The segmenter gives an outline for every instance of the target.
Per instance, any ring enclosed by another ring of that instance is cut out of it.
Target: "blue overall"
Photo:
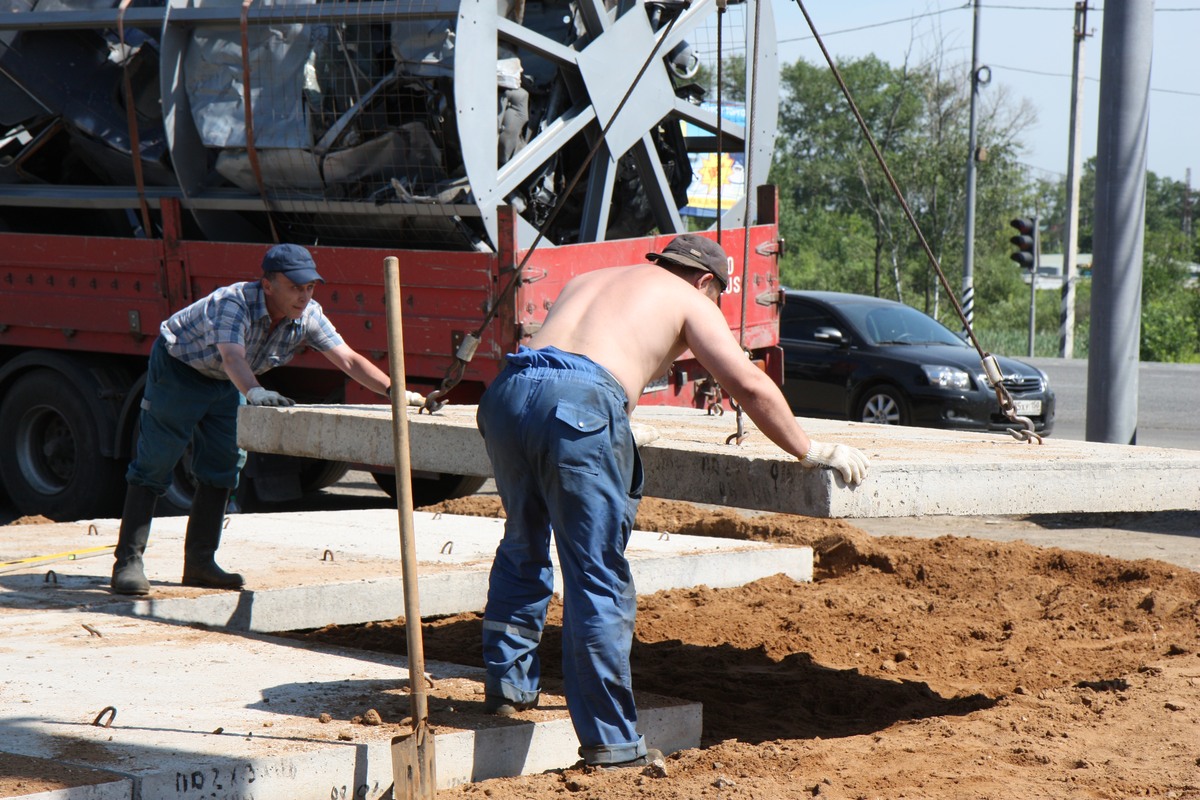
[[[478,418],[507,518],[491,571],[483,633],[486,694],[520,704],[534,701],[541,688],[537,650],[554,584],[549,545],[552,527],[564,585],[562,646],[564,692],[584,761],[593,764],[617,763],[645,755],[645,739],[639,734],[629,666],[637,599],[625,551],[642,491],[643,472],[628,420],[625,390],[607,370],[587,358],[550,347],[536,350],[521,346],[480,400]]]

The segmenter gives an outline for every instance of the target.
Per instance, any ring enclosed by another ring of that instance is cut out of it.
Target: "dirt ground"
[[[705,710],[701,747],[669,755],[660,769],[599,772],[578,767],[539,775],[469,784],[438,794],[511,800],[561,795],[598,800],[693,800],[697,798],[1006,798],[1200,798],[1200,574],[1159,561],[1124,561],[1085,553],[949,536],[930,540],[871,536],[847,522],[782,515],[748,517],[647,498],[639,513],[638,528],[812,545],[817,553],[816,581],[806,585],[778,575],[737,589],[700,588],[662,592],[640,599],[632,661],[636,689],[701,702]],[[427,622],[423,636],[427,659],[479,665],[480,615],[468,614]],[[307,634],[316,641],[403,653],[406,639],[402,621],[330,628]],[[561,607],[554,606],[542,648],[546,704],[558,705]],[[440,506],[447,512],[499,515],[496,498],[478,496]],[[452,699],[434,690],[430,701],[432,725],[445,722]]]
[[[783,515],[748,515],[647,498],[639,513],[638,528],[809,545],[816,551],[816,581],[805,585],[779,575],[736,589],[695,588],[662,592],[640,598],[632,663],[636,690],[703,703],[704,721],[701,747],[669,755],[658,768],[602,772],[576,767],[533,776],[479,782],[440,792],[439,797],[483,797],[500,800],[561,796],[592,800],[652,800],[832,798],[1170,798],[1200,800],[1200,573],[1155,560],[1128,561],[1071,551],[951,536],[929,539],[870,535],[848,522]],[[423,629],[428,660],[480,665],[480,614],[428,620]],[[315,642],[403,653],[407,647],[403,620],[293,634]],[[439,680],[430,695],[431,724],[448,728],[482,705],[477,684]],[[543,708],[524,713],[530,719],[563,707],[559,664],[561,607],[554,604],[542,646]],[[0,758],[0,798],[88,782],[88,775],[50,775]],[[495,496],[479,495],[425,510],[496,516],[502,514]],[[394,708],[378,708],[388,723],[397,724],[407,705],[401,697]]]

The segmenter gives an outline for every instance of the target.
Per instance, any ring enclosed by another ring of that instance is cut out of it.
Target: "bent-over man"
[[[778,386],[744,355],[716,302],[729,280],[729,258],[720,246],[701,235],[685,234],[673,239],[661,253],[646,254],[653,263],[602,269],[569,280],[531,343],[507,357],[507,365],[480,400],[477,423],[484,437],[507,518],[491,571],[483,628],[486,711],[507,716],[536,706],[541,686],[537,649],[554,583],[548,545],[553,528],[564,583],[562,647],[564,691],[584,762],[600,766],[640,766],[660,756],[639,734],[629,671],[637,599],[625,554],[642,488],[641,464],[628,417],[645,387],[687,349],[736,400],[763,433],[806,466],[834,468],[848,485],[866,477],[868,459],[853,447],[812,441],[792,414]]]

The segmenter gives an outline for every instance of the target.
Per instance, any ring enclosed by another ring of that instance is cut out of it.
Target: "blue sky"
[[[1044,177],[1064,176],[1067,168],[1074,14],[1074,0],[982,0],[979,62],[992,68],[992,83],[983,93],[1004,85],[1013,99],[1027,98],[1037,110],[1038,121],[1022,136],[1027,148],[1021,159]],[[969,0],[804,0],[806,9],[834,57],[856,57],[871,53],[896,66],[902,63],[909,48],[914,62],[935,51],[941,41],[948,65],[960,65],[966,81],[971,59],[973,14]],[[1200,84],[1195,79],[1200,61],[1200,0],[1156,0],[1155,5],[1148,158],[1147,167],[1160,176],[1183,182],[1190,167],[1192,188],[1200,187]],[[1085,41],[1081,147],[1084,160],[1095,155],[1103,25],[1103,0],[1091,0],[1087,28],[1095,33]],[[801,58],[814,63],[825,63],[795,0],[772,0],[781,65]]]

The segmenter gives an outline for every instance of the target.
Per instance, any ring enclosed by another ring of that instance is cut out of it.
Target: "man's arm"
[[[222,365],[228,377],[243,395],[249,395],[250,390],[260,385],[247,360],[244,346],[237,343],[218,343],[216,346],[222,358]]]
[[[796,419],[778,386],[762,371],[753,365],[730,332],[727,321],[718,307],[697,293],[696,299],[685,312],[684,338],[698,360],[735,399],[759,429],[779,447],[802,461],[808,458],[806,465],[829,466],[839,471],[847,483],[856,483],[865,476],[867,461],[861,453],[845,446],[820,444],[813,442]]]
[[[379,394],[386,395],[391,385],[390,378],[370,361],[348,345],[343,343],[328,350],[321,352],[332,364],[366,388]]]

